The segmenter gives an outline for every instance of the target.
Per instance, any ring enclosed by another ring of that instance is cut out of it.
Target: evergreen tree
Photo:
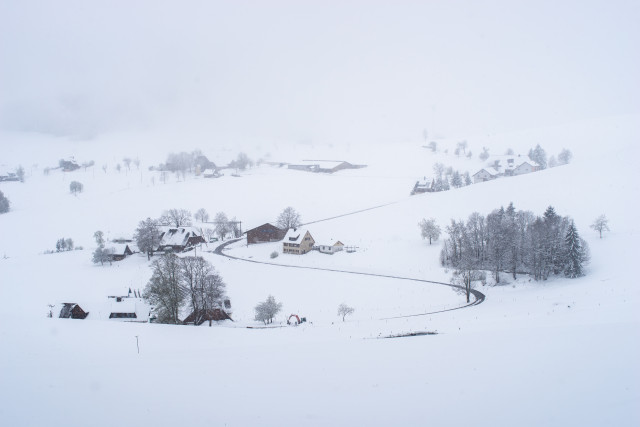
[[[577,230],[573,221],[571,221],[565,239],[565,268],[564,272],[566,277],[573,278],[580,277],[584,275],[583,271],[584,253],[581,240],[578,234]]]
[[[540,165],[541,169],[546,169],[547,165],[547,156],[545,150],[541,148],[542,147],[538,144],[535,148],[530,150],[528,155],[530,159],[534,161]]]

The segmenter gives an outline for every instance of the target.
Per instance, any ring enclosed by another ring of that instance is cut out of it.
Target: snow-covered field
[[[474,154],[488,145],[495,155],[511,148],[522,154],[539,142],[549,155],[571,148],[575,159],[568,165],[440,193],[408,196],[416,180],[431,173],[435,161],[474,174],[484,163],[452,155],[456,141],[441,141],[439,153],[433,154],[418,141],[386,145],[351,144],[342,146],[246,146],[248,156],[277,162],[319,158],[340,159],[369,166],[328,175],[289,170],[264,164],[232,177],[230,170],[220,179],[170,176],[167,184],[147,168],[164,160],[169,151],[200,149],[215,162],[225,163],[236,154],[203,145],[172,147],[170,141],[158,140],[152,153],[146,140],[121,140],[114,136],[90,143],[2,134],[3,149],[13,143],[0,161],[8,167],[25,166],[26,183],[0,182],[0,189],[12,203],[12,211],[0,216],[0,287],[3,297],[0,319],[0,417],[3,425],[254,425],[460,425],[640,425],[640,314],[640,290],[635,282],[640,196],[637,161],[640,157],[640,116],[625,116],[498,136],[467,138]],[[201,252],[224,277],[236,322],[201,328],[109,321],[107,296],[144,288],[151,274],[146,256],[137,254],[110,266],[92,265],[93,232],[101,229],[109,238],[130,237],[139,221],[171,208],[223,212],[242,221],[244,230],[274,220],[286,206],[296,207],[305,223],[340,216],[307,226],[318,243],[331,244],[337,240],[359,248],[355,253],[283,255],[279,244],[232,245],[224,252],[235,257],[280,265],[250,263],[213,254],[214,243]],[[422,316],[402,317],[464,306],[464,298],[443,285],[322,270],[329,269],[447,282],[451,275],[438,264],[441,241],[431,246],[420,238],[418,221],[432,217],[444,228],[451,218],[464,219],[474,210],[484,214],[509,202],[540,215],[551,204],[560,215],[570,215],[592,250],[587,277],[571,280],[557,277],[542,283],[525,279],[481,288],[487,299],[478,306]],[[308,317],[309,322],[298,327],[253,329],[253,307],[271,293],[284,305],[275,325],[280,326],[292,312]],[[48,305],[75,301],[92,313],[85,321],[47,318]],[[95,160],[96,166],[69,173],[53,170],[46,176],[42,169],[71,154],[81,161]],[[71,238],[84,250],[44,255],[60,237]],[[610,219],[611,231],[601,239],[588,225],[603,212]],[[115,171],[123,156],[141,157],[141,169]],[[342,301],[356,308],[344,324],[335,311]],[[381,336],[435,330],[438,335],[385,339]],[[76,197],[68,193],[71,180],[83,182],[85,191]]]

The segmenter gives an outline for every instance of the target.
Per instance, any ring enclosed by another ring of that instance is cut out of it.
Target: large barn
[[[251,229],[246,232],[247,236],[247,245],[261,243],[274,242],[282,240],[286,234],[286,230],[281,229],[269,223],[266,223],[258,227]]]

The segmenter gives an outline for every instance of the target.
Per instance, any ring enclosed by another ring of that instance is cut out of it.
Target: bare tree
[[[201,222],[207,222],[209,219],[209,215],[207,211],[203,208],[201,208],[194,214],[195,219]]]
[[[343,323],[345,321],[345,317],[354,313],[354,308],[349,306],[344,303],[342,303],[338,306],[338,310],[337,312],[338,316],[342,316]]]
[[[441,233],[441,229],[436,223],[435,218],[431,218],[428,220],[422,219],[419,225],[421,229],[421,235],[423,239],[427,238],[429,239],[429,243],[431,246],[432,240],[438,240]]]
[[[487,147],[483,147],[482,150],[481,155],[480,153],[479,158],[483,161],[485,161],[490,157],[489,150]]]
[[[273,322],[273,319],[282,308],[282,303],[278,303],[272,295],[269,295],[266,301],[259,303],[255,308],[255,320],[264,322],[265,325]]]
[[[104,238],[104,233],[101,231],[99,230],[95,232],[93,236],[98,246],[104,246],[105,241]]]
[[[188,256],[180,259],[180,277],[182,285],[186,293],[195,317],[194,321],[194,325],[200,324],[201,318],[205,313],[203,309],[203,296],[202,294],[206,278],[211,272],[213,268],[210,263],[205,260],[202,257]]]
[[[301,218],[298,212],[292,207],[287,207],[281,212],[276,221],[276,224],[279,228],[287,230],[291,228],[298,228],[301,224]]]
[[[179,227],[188,226],[192,225],[191,218],[191,214],[188,210],[182,209],[171,209],[164,212],[159,221],[164,225]]]
[[[128,171],[129,169],[130,171],[131,162],[132,164],[132,159],[127,157],[125,157],[124,159],[123,157],[123,162]]]
[[[227,234],[230,232],[229,221],[225,213],[223,212],[218,212],[214,218],[215,226],[215,230],[222,240],[224,240]]]
[[[570,150],[566,149],[563,149],[558,156],[558,161],[559,159],[560,164],[568,164],[571,160],[573,156]]]
[[[444,164],[438,162],[434,164],[433,168],[434,172],[436,175],[436,177],[442,178],[445,168]]]
[[[179,313],[185,299],[185,293],[180,281],[181,267],[180,258],[173,254],[167,254],[154,261],[152,264],[153,272],[150,280],[145,288],[143,296],[155,309],[158,323],[180,324]]]
[[[106,248],[103,246],[99,246],[92,254],[92,260],[95,264],[99,263],[103,266],[105,262],[109,262],[110,266],[112,264],[113,256],[112,248]]]
[[[160,243],[160,239],[161,233],[157,221],[150,218],[148,218],[140,222],[134,234],[134,239],[140,251],[147,253],[149,260],[154,251]]]
[[[610,231],[608,224],[609,221],[604,214],[597,217],[590,227],[599,233],[601,239],[603,231]]]

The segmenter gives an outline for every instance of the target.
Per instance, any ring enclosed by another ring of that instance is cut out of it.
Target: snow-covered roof
[[[164,232],[161,239],[160,246],[185,246],[187,242],[190,237],[196,237],[201,235],[192,227],[169,228],[168,227],[163,230]]]
[[[302,240],[308,231],[307,229],[302,228],[292,229],[289,229],[285,236],[283,240],[283,242],[292,243],[296,243],[298,244],[302,242]]]
[[[129,248],[132,252],[133,250],[132,246],[131,248],[132,243],[121,243],[109,242],[105,244],[105,249],[112,250],[111,253],[116,254],[125,254],[126,247],[129,246]]]
[[[484,168],[475,173],[473,176],[475,176],[479,174],[483,171],[487,172],[488,174],[492,176],[496,176],[500,174],[500,171],[492,167],[486,167],[488,168]]]

